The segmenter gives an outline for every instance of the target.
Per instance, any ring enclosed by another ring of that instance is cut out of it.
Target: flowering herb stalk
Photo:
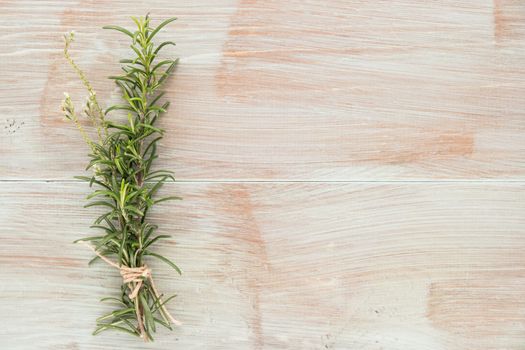
[[[153,251],[155,244],[169,236],[157,233],[158,227],[149,221],[147,215],[153,205],[163,201],[181,199],[177,196],[157,198],[157,192],[167,180],[175,180],[172,172],[165,170],[152,170],[152,165],[157,156],[157,145],[164,132],[155,125],[168,108],[169,102],[160,103],[164,93],[159,90],[173,71],[178,60],[159,60],[157,56],[162,49],[175,44],[169,40],[157,45],[152,41],[160,30],[176,18],[171,18],[152,28],[149,16],[133,19],[137,28],[133,31],[117,26],[108,26],[103,28],[118,31],[129,37],[135,57],[121,60],[123,75],[110,77],[119,86],[124,102],[102,110],[93,88],[83,73],[70,56],[69,49],[74,37],[73,33],[65,35],[64,56],[79,76],[89,95],[82,112],[91,122],[97,135],[93,140],[80,121],[71,99],[67,94],[62,106],[66,118],[76,125],[90,149],[88,169],[93,171],[92,175],[75,177],[87,182],[95,190],[87,197],[90,201],[85,207],[96,206],[105,209],[104,213],[94,220],[93,228],[101,233],[78,240],[93,249],[95,256],[91,262],[101,260],[118,269],[123,277],[123,283],[118,297],[109,297],[101,300],[117,304],[117,308],[112,312],[97,319],[95,334],[111,329],[125,332],[142,338],[146,341],[151,340],[158,324],[172,330],[172,324],[179,324],[167,311],[165,304],[175,296],[164,298],[157,290],[150,269],[145,263],[152,258],[166,263],[180,274],[179,268],[169,259]],[[127,123],[120,123],[109,118],[118,111],[127,115]]]

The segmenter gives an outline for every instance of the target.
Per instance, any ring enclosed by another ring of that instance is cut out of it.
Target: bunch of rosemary
[[[140,18],[132,18],[136,25],[135,32],[116,26],[108,26],[103,28],[116,30],[128,36],[131,41],[131,48],[137,56],[130,59],[121,60],[123,75],[111,77],[120,89],[124,102],[103,110],[98,103],[94,89],[69,54],[69,48],[74,38],[73,33],[66,35],[64,55],[79,76],[89,94],[83,112],[90,120],[96,130],[96,139],[92,140],[81,124],[71,99],[67,94],[62,106],[66,118],[74,123],[91,150],[88,168],[93,170],[93,176],[77,176],[96,188],[88,197],[91,201],[86,207],[99,206],[107,210],[95,220],[92,228],[100,230],[101,234],[79,240],[93,249],[96,255],[90,263],[98,259],[118,268],[123,278],[119,298],[109,297],[101,300],[118,303],[118,309],[97,319],[97,327],[94,334],[110,329],[121,331],[141,337],[146,341],[153,339],[152,333],[156,331],[156,324],[172,329],[171,324],[179,323],[166,311],[165,304],[175,296],[163,299],[157,291],[149,269],[145,263],[146,257],[156,258],[168,264],[180,274],[179,268],[167,258],[152,251],[153,245],[160,240],[170,236],[155,234],[158,227],[147,220],[147,214],[151,207],[159,202],[181,198],[175,197],[156,198],[156,193],[167,180],[174,180],[172,172],[164,170],[151,171],[152,165],[157,156],[157,145],[164,131],[155,126],[160,116],[166,112],[169,102],[159,104],[163,94],[159,89],[174,69],[178,60],[157,60],[160,50],[175,43],[168,41],[155,45],[152,41],[160,30],[176,18],[170,18],[153,29],[148,15]],[[120,123],[106,119],[110,113],[119,110],[127,114],[127,123]]]

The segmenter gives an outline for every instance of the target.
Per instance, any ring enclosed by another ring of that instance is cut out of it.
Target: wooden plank
[[[525,250],[524,184],[410,183],[382,184],[275,184],[182,183],[168,186],[163,191],[183,195],[184,201],[160,206],[153,214],[162,231],[175,236],[158,249],[172,258],[185,270],[183,277],[177,277],[165,266],[151,262],[159,287],[166,292],[177,292],[178,296],[170,308],[185,325],[172,333],[162,331],[152,349],[349,349],[492,349],[521,350],[525,339]],[[0,335],[2,346],[7,349],[59,349],[144,348],[140,341],[109,333],[95,338],[89,334],[95,317],[110,309],[96,301],[115,292],[119,282],[118,273],[102,263],[88,269],[89,250],[70,242],[87,234],[87,225],[95,212],[82,208],[82,198],[88,190],[76,184],[0,183],[2,202],[0,220],[2,239],[0,246],[0,271],[2,275],[0,310],[3,319]]]
[[[90,1],[84,2],[21,0],[1,2],[0,49],[2,83],[0,87],[0,131],[0,179],[70,179],[84,164],[84,150],[76,131],[62,120],[58,108],[63,91],[68,89],[79,102],[85,94],[61,56],[61,34],[72,29],[78,32],[74,54],[97,88],[103,100],[116,101],[114,87],[103,78],[118,71],[117,60],[129,54],[122,36],[99,29],[104,24],[130,25],[127,16],[150,12],[158,20],[177,14],[181,19],[162,38],[172,38],[180,44],[172,53],[182,57],[176,78],[166,86],[174,106],[161,124],[167,131],[162,157],[165,166],[176,170],[180,179],[193,180],[219,179],[248,180],[393,180],[416,179],[523,179],[525,172],[525,99],[525,4],[516,0],[474,1],[386,1],[376,2],[337,0],[319,2],[292,0],[179,2],[155,0],[143,4],[129,1]]]

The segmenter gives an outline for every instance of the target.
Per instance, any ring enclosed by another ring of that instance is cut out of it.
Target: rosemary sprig
[[[152,251],[153,244],[170,236],[156,234],[158,227],[147,220],[147,215],[152,206],[162,201],[180,199],[176,196],[157,198],[156,193],[167,180],[175,180],[171,171],[163,170],[151,171],[152,165],[157,156],[157,146],[164,132],[155,125],[168,108],[170,102],[160,103],[163,93],[159,91],[163,83],[173,71],[178,60],[157,60],[160,50],[175,43],[168,41],[155,46],[153,39],[160,30],[176,18],[171,18],[163,22],[155,28],[151,27],[149,15],[139,18],[132,18],[137,27],[133,32],[119,26],[108,26],[103,28],[119,31],[129,37],[135,58],[121,60],[123,74],[111,77],[120,88],[125,103],[111,106],[105,110],[101,108],[94,90],[84,74],[69,55],[69,48],[74,39],[73,33],[66,35],[64,55],[83,83],[89,94],[83,112],[90,120],[97,133],[97,140],[92,140],[81,124],[71,99],[67,94],[62,106],[66,118],[74,123],[90,148],[90,161],[86,170],[93,169],[93,176],[76,176],[96,189],[87,197],[91,201],[85,207],[99,206],[107,210],[95,220],[92,228],[102,231],[99,235],[83,238],[78,241],[88,242],[97,254],[91,262],[101,259],[119,268],[124,280],[118,298],[110,297],[101,299],[119,305],[114,311],[97,319],[95,334],[111,329],[142,337],[145,341],[152,340],[157,324],[170,329],[175,321],[166,310],[165,304],[175,296],[164,299],[157,291],[145,262],[148,256],[166,263],[180,273],[180,269],[169,259]],[[127,115],[127,123],[122,124],[107,118],[114,111],[124,111]]]

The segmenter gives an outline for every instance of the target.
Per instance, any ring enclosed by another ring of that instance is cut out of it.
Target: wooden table
[[[284,349],[517,350],[525,347],[525,2],[520,0],[468,1],[306,1],[302,0],[112,1],[0,0],[0,240],[0,349]],[[163,232],[174,236],[158,249],[179,264],[185,273],[179,278],[168,267],[151,261],[160,290],[179,293],[169,309],[185,324],[172,333],[161,331],[152,345],[113,332],[91,337],[96,317],[111,309],[97,299],[115,294],[121,281],[116,271],[104,264],[87,267],[91,252],[70,242],[90,233],[88,227],[97,210],[82,209],[88,186],[73,179],[87,164],[86,148],[73,126],[64,121],[58,108],[65,90],[79,103],[86,97],[84,90],[62,56],[62,34],[75,29],[77,40],[72,52],[97,89],[100,99],[108,104],[119,99],[115,85],[105,77],[118,72],[118,61],[130,52],[124,36],[99,28],[107,24],[131,26],[130,16],[150,12],[156,23],[173,15],[180,18],[159,36],[179,43],[170,53],[181,58],[176,74],[166,87],[173,107],[160,123],[166,130],[159,166],[176,171],[178,182],[167,185],[163,192],[183,196],[185,201],[160,205],[152,216]]]

